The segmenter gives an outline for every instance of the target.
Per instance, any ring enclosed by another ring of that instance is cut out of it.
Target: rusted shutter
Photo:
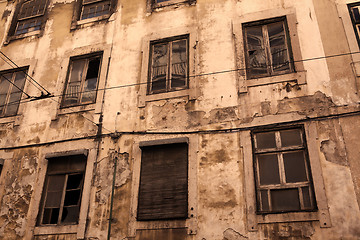
[[[139,191],[138,204],[137,220],[149,220],[172,219],[183,219],[187,217],[188,205],[188,147],[187,143],[178,143],[172,144],[142,147],[141,171]]]

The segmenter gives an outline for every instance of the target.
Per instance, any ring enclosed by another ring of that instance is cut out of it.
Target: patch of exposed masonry
[[[242,240],[247,239],[249,238],[245,236],[231,228],[226,229],[223,233],[223,240]]]

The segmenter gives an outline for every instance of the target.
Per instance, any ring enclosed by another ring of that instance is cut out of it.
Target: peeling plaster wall
[[[197,134],[198,147],[194,161],[197,167],[195,182],[197,186],[196,199],[198,207],[195,218],[196,234],[188,234],[187,229],[137,229],[135,238],[130,236],[132,197],[137,188],[132,186],[135,155],[132,150],[139,139],[137,135],[125,134],[85,140],[99,146],[92,174],[89,194],[89,209],[86,214],[85,240],[107,239],[109,223],[112,187],[114,187],[111,228],[111,239],[146,239],[157,240],[182,239],[217,240],[260,239],[359,239],[360,215],[359,209],[360,191],[359,141],[358,116],[325,118],[327,116],[359,111],[358,98],[355,81],[350,65],[352,60],[346,57],[308,61],[303,63],[306,73],[306,83],[301,85],[285,82],[248,87],[246,92],[239,92],[239,77],[234,71],[200,76],[193,79],[196,83],[197,93],[195,99],[185,96],[146,102],[144,107],[139,107],[138,102],[143,78],[142,67],[144,54],[143,39],[154,32],[164,32],[185,27],[193,27],[197,35],[194,60],[194,73],[199,74],[235,69],[237,58],[235,54],[234,22],[242,16],[277,11],[281,17],[288,8],[296,12],[296,28],[302,59],[333,55],[349,51],[334,1],[326,0],[266,0],[199,0],[191,6],[181,4],[149,12],[145,0],[119,0],[116,12],[106,21],[85,25],[75,30],[70,30],[75,1],[51,1],[44,33],[39,37],[33,36],[4,44],[15,6],[15,2],[1,2],[0,32],[3,36],[1,50],[17,63],[27,59],[33,61],[34,71],[30,74],[54,95],[61,95],[63,90],[58,81],[65,82],[66,69],[61,64],[67,54],[75,49],[97,45],[112,45],[106,87],[136,84],[131,86],[106,90],[99,109],[104,115],[102,133],[127,131],[188,131],[216,129],[239,128],[241,132],[256,127],[288,121],[289,114],[296,117],[289,119],[301,124],[308,121],[315,121],[318,133],[317,143],[332,227],[322,229],[318,221],[259,224],[258,231],[250,232],[247,225],[246,181],[254,181],[245,177],[244,162],[253,160],[244,158],[240,143],[240,134],[236,132]],[[39,166],[39,151],[45,147],[42,143],[52,142],[47,145],[57,146],[57,142],[97,135],[98,129],[93,122],[98,123],[100,111],[82,109],[73,113],[59,113],[59,97],[30,102],[19,110],[19,116],[16,121],[0,122],[0,148],[35,144],[35,146],[12,150],[13,156],[6,164],[0,179],[1,184],[0,239],[32,239],[41,193],[33,188],[42,188],[39,172],[46,166]],[[34,239],[53,239],[60,240],[77,239],[76,233],[36,235]],[[39,97],[40,91],[28,83],[24,90],[31,95]],[[74,150],[82,148],[83,142],[75,141],[69,143]],[[115,185],[112,184],[116,157]]]

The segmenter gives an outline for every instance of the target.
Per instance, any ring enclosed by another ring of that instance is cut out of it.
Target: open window
[[[16,115],[18,110],[24,87],[26,78],[27,68],[22,68],[18,69],[0,72],[0,117],[7,117]]]
[[[102,57],[102,53],[98,53],[85,56],[70,58],[69,70],[65,90],[63,96],[62,103],[62,107],[66,107],[89,104],[96,102],[97,89],[99,80]]]
[[[45,182],[43,190],[39,213],[38,216],[38,225],[57,225],[78,224],[81,202],[82,192],[84,183],[84,179],[87,157],[84,155],[71,155],[73,156],[60,157],[56,157],[48,159],[48,164]]]

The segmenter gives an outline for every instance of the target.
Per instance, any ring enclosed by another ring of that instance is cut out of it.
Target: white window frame
[[[258,224],[286,222],[320,221],[320,227],[331,227],[331,222],[329,212],[320,162],[319,151],[319,144],[317,135],[316,122],[306,122],[304,126],[306,138],[306,142],[308,149],[309,162],[312,173],[312,177],[317,206],[318,210],[313,212],[295,212],[281,213],[257,214],[256,211],[256,192],[254,170],[254,166],[251,137],[251,131],[249,130],[240,132],[240,138],[244,161],[245,181],[245,192],[248,229],[250,231],[258,231]]]
[[[166,31],[161,31],[152,33],[144,37],[142,43],[142,58],[141,75],[141,79],[138,100],[138,107],[145,107],[147,102],[157,101],[160,100],[181,97],[187,97],[190,99],[196,99],[198,94],[196,76],[196,66],[198,61],[196,53],[197,39],[196,29],[192,27],[184,27],[178,28],[170,29]],[[188,65],[188,84],[187,88],[175,91],[170,91],[161,93],[151,94],[147,94],[147,88],[149,76],[149,70],[151,42],[156,41],[160,41],[163,39],[170,39],[173,37],[182,36],[184,35],[188,35],[188,44],[189,50],[188,56],[189,60]]]
[[[187,233],[191,235],[196,234],[197,230],[197,158],[198,140],[197,136],[179,135],[166,135],[168,136],[144,137],[139,137],[133,146],[134,160],[134,168],[132,178],[132,191],[130,211],[129,237],[136,237],[136,230],[172,229],[177,228],[187,228]],[[141,151],[140,146],[148,146],[161,145],[175,143],[183,143],[188,142],[188,218],[183,220],[165,220],[143,221],[136,221],[138,201],[138,193],[140,181],[141,155]]]
[[[292,8],[285,9],[276,9],[245,14],[233,21],[233,33],[235,37],[235,55],[237,60],[235,66],[236,69],[245,69],[242,71],[238,71],[237,76],[239,92],[243,93],[247,92],[249,87],[253,87],[284,82],[294,82],[300,85],[306,84],[306,72],[304,68],[303,62],[301,62],[302,56],[300,48],[300,44],[297,32],[297,23],[296,10]],[[251,78],[247,77],[246,68],[247,67],[246,60],[245,46],[243,28],[243,24],[259,21],[275,19],[282,17],[286,17],[289,35],[291,44],[290,45],[293,58],[295,71],[278,75],[255,78]]]

